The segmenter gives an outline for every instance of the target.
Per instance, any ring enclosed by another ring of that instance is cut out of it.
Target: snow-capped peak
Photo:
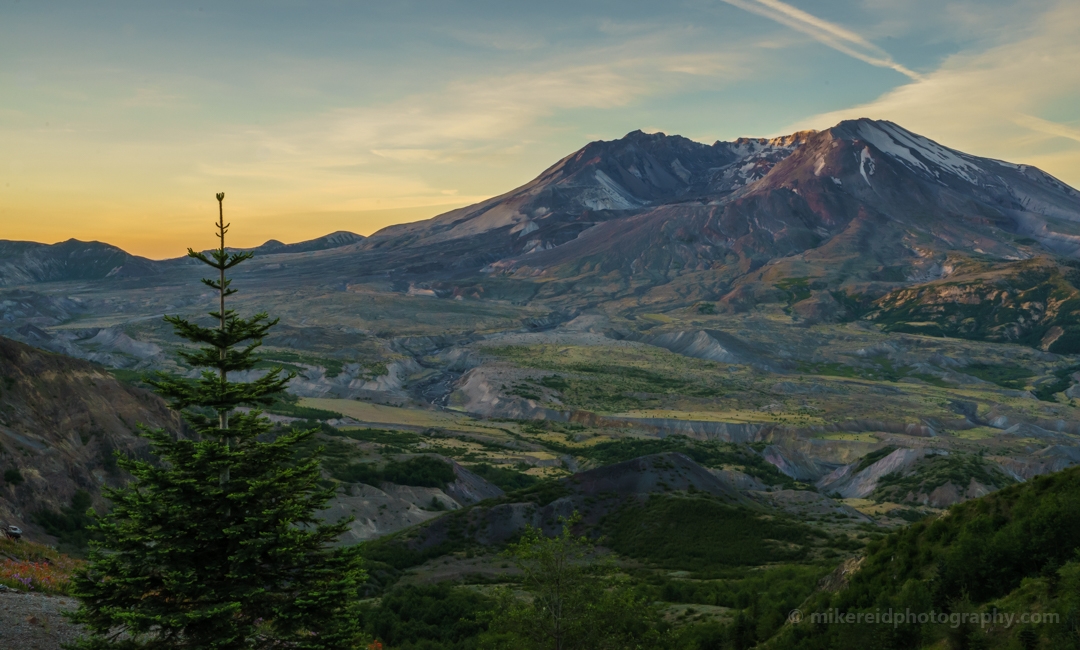
[[[942,146],[924,137],[905,130],[888,121],[859,121],[857,132],[860,137],[884,153],[897,159],[912,168],[939,178],[942,171],[952,174],[974,184],[978,184],[978,176],[985,171],[971,162],[963,154]]]

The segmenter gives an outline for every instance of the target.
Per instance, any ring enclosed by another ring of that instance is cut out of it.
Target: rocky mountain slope
[[[80,280],[103,280],[109,278],[137,277],[157,273],[160,266],[151,260],[129,254],[117,247],[99,242],[87,242],[72,239],[51,245],[29,242],[0,240],[0,286],[16,286],[35,283]]]
[[[698,271],[706,288],[729,293],[761,278],[753,273],[767,264],[801,265],[800,275],[819,278],[830,286],[908,282],[940,276],[949,251],[983,255],[1005,261],[1050,253],[1073,255],[1078,241],[1071,224],[1080,219],[1080,193],[1035,168],[972,156],[952,150],[888,122],[857,119],[817,133],[801,133],[774,140],[750,140],[702,145],[680,137],[634,132],[617,141],[591,143],[515,191],[425,221],[387,228],[368,239],[354,257],[403,277],[440,282],[472,272],[510,272],[520,279],[565,279],[579,285],[585,277],[619,278],[611,294],[630,285],[651,287]]]
[[[351,232],[343,231],[338,231],[324,236],[296,243],[286,244],[277,240],[269,240],[258,247],[237,250],[247,250],[257,254],[294,253],[312,252],[352,245],[363,241],[365,237]]]
[[[600,224],[568,244],[530,256],[505,259],[497,267],[521,277],[543,277],[578,283],[600,276],[617,291],[637,285],[649,289],[679,280],[698,289],[699,295],[733,307],[770,298],[777,280],[799,276],[815,283],[817,287],[880,295],[891,287],[944,277],[949,258],[976,255],[1005,262],[1053,253],[1073,255],[1076,243],[1071,224],[1080,219],[1080,194],[1040,171],[954,152],[889,123],[860,120],[812,134],[762,178],[727,195],[707,189],[692,202],[650,205],[625,218]]]
[[[137,455],[145,452],[147,443],[133,434],[138,424],[179,432],[183,428],[179,416],[167,408],[164,402],[149,392],[122,384],[102,368],[80,360],[46,352],[0,337],[0,471],[6,479],[0,487],[0,522],[19,526],[34,535],[43,532],[33,523],[34,515],[44,509],[59,511],[70,504],[77,490],[91,493],[98,505],[101,486],[118,484],[122,479],[113,457],[114,450]]]

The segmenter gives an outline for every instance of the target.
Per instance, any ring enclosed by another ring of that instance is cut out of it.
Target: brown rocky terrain
[[[113,458],[113,451],[137,455],[145,452],[147,444],[133,433],[139,424],[180,433],[182,424],[178,414],[169,410],[164,402],[150,392],[121,383],[105,370],[88,362],[47,352],[0,337],[0,472],[16,470],[23,480],[19,485],[7,480],[0,485],[0,521],[23,528],[32,538],[44,534],[33,522],[33,514],[42,509],[58,510],[68,505],[77,490],[86,490],[98,504],[102,486],[119,484],[122,478]]]

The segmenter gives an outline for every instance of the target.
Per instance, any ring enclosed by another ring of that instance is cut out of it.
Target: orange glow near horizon
[[[783,2],[691,3],[674,8],[654,3],[620,3],[603,8],[556,2],[482,8],[425,1],[367,6],[362,3],[209,4],[147,3],[122,7],[108,3],[5,3],[0,14],[0,239],[51,243],[72,239],[103,241],[147,258],[169,258],[214,245],[215,193],[223,190],[233,245],[248,247],[275,239],[291,244],[342,229],[366,236],[388,225],[420,220],[510,191],[592,140],[612,140],[638,128],[680,135],[702,143],[826,128],[851,117],[886,119],[959,151],[1037,167],[1077,188],[1080,180],[1080,2],[1004,3],[975,12],[962,3],[946,2],[931,21],[911,3],[865,3],[859,12],[821,7],[822,16]],[[886,48],[878,34],[893,34]]]
[[[26,212],[35,217],[6,220],[4,210],[0,210],[0,219],[3,223],[3,239],[51,244],[71,239],[102,242],[116,246],[132,254],[154,259],[165,259],[183,256],[189,246],[200,251],[217,245],[212,226],[217,217],[217,203],[211,192],[205,209],[182,215],[153,214],[150,210],[125,212],[113,210],[100,217],[51,218],[46,208]],[[226,221],[231,223],[228,245],[238,247],[254,247],[273,239],[287,243],[309,240],[338,231],[347,231],[366,236],[388,226],[426,219],[469,203],[373,210],[262,214],[231,203],[226,191],[225,210]]]

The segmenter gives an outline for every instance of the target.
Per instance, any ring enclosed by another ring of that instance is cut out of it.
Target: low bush
[[[655,496],[643,504],[631,504],[617,514],[610,530],[610,547],[620,554],[669,568],[708,574],[728,567],[761,565],[770,563],[798,561],[807,558],[810,543],[826,537],[823,533],[804,524],[777,516],[766,516],[746,508],[730,506],[709,497]]]
[[[60,512],[46,509],[38,512],[33,517],[34,522],[41,526],[51,535],[57,539],[62,550],[77,555],[83,555],[87,549],[90,541],[93,536],[89,528],[94,523],[94,519],[86,513],[92,504],[92,496],[84,490],[77,490],[69,506],[62,507]]]
[[[515,469],[494,466],[484,463],[467,467],[470,471],[507,492],[527,488],[539,482],[539,478],[524,473]]]
[[[418,456],[402,462],[392,461],[381,468],[374,463],[354,463],[329,468],[332,477],[338,480],[349,483],[362,483],[376,486],[383,482],[420,487],[444,488],[456,479],[452,466],[440,459],[429,456]]]

